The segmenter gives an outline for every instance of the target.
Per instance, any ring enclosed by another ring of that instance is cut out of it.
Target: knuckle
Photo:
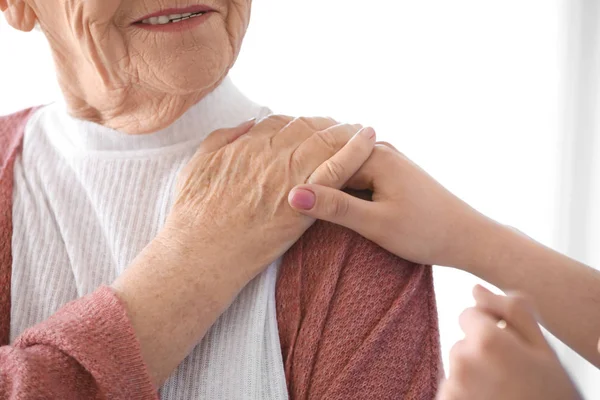
[[[309,173],[310,175],[310,171],[307,171],[306,162],[306,156],[299,152],[296,151],[290,156],[289,161],[290,169],[293,171],[300,171],[304,173]]]
[[[506,314],[506,318],[510,320],[514,320],[527,311],[527,301],[523,297],[519,296],[511,296],[506,299],[506,308],[505,312]]]
[[[304,127],[307,127],[314,132],[327,129],[339,123],[330,118],[316,117],[309,117],[303,116],[295,119],[291,124],[292,126],[301,125]]]
[[[395,146],[390,143],[386,141],[379,141],[375,144],[383,148],[387,149],[385,150],[390,150],[395,153],[403,155]]]
[[[481,329],[475,340],[475,348],[476,354],[482,356],[486,354],[493,352],[498,342],[496,334],[498,333],[498,329],[489,327]]]
[[[465,343],[462,341],[460,341],[451,347],[449,354],[449,358],[452,363],[458,363],[462,360],[465,355],[465,350],[464,352]]]
[[[319,131],[314,134],[316,138],[323,147],[333,153],[337,151],[339,147],[338,140],[331,130],[324,130],[323,131]]]
[[[349,208],[349,203],[342,197],[333,197],[328,200],[325,205],[326,209],[326,214],[329,215],[338,217],[343,218],[348,214]]]
[[[341,127],[348,138],[348,140],[354,136],[362,127],[362,125],[352,124],[340,124],[342,125],[338,125]]]
[[[371,157],[373,149],[371,142],[367,140],[356,140],[340,150],[345,153],[348,160],[353,160],[352,162],[356,164],[357,162],[362,167]]]
[[[290,123],[293,119],[293,117],[281,114],[274,114],[267,117],[266,120],[276,122],[287,123],[285,124]]]
[[[396,150],[391,148],[384,144],[379,144],[379,143],[375,146],[374,150],[382,159],[389,160],[396,157],[401,153],[396,151]]]
[[[472,308],[468,308],[461,312],[459,316],[459,324],[462,326],[466,326],[471,320],[473,316],[474,310],[473,306]]]
[[[376,165],[382,165],[388,164],[393,161],[394,155],[390,149],[384,146],[377,145],[373,150],[371,158]]]
[[[307,117],[304,116],[297,118],[290,124],[295,125],[301,124],[307,126],[312,130],[316,131],[317,130],[317,124],[315,118]]]
[[[359,130],[352,125],[348,124],[340,124],[323,131],[325,133],[329,136],[331,144],[336,150],[339,149],[351,140],[358,131]]]
[[[330,184],[340,183],[344,176],[345,169],[340,163],[332,159],[325,163],[324,174],[324,179],[326,180],[325,184],[329,183]]]
[[[410,161],[401,153],[389,148],[385,146],[376,146],[373,150],[371,158],[378,169],[393,169],[402,170],[406,167],[406,163]]]
[[[265,126],[268,127],[273,127],[276,129],[280,129],[289,124],[294,118],[284,115],[274,114],[266,117],[260,121],[257,125],[257,127]]]

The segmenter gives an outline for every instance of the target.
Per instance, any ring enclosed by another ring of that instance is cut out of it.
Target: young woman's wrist
[[[482,278],[487,275],[490,269],[497,268],[503,253],[502,249],[506,247],[506,242],[508,239],[508,228],[478,213],[465,218],[470,222],[466,222],[464,231],[459,234],[457,239],[458,245],[457,249],[454,251],[455,255],[450,260],[450,266],[472,274]]]
[[[501,288],[506,284],[504,277],[511,273],[511,268],[515,267],[522,253],[526,251],[527,243],[531,244],[531,239],[519,231],[509,226],[502,224],[483,216],[470,236],[469,251],[465,251],[465,256],[462,265],[455,266]]]

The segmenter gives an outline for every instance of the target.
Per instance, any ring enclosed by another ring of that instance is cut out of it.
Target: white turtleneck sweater
[[[66,303],[92,292],[99,286],[112,283],[160,230],[172,205],[176,177],[206,136],[216,129],[235,126],[253,117],[262,118],[269,110],[250,102],[227,78],[219,87],[168,128],[152,134],[129,135],[69,116],[64,105],[56,104],[40,109],[30,120],[25,132],[23,153],[15,162],[13,257],[11,327],[11,342],[27,328],[48,318]],[[287,399],[287,393],[278,333],[275,304],[275,289],[278,263],[274,263],[265,272],[250,283],[161,388],[161,399]]]

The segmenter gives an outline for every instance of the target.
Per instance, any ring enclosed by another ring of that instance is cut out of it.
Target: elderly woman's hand
[[[449,378],[444,382],[438,396],[438,400],[480,399],[493,400],[497,399],[526,400],[566,400],[581,399],[553,350],[546,341],[526,300],[519,296],[499,296],[478,285],[473,291],[477,303],[475,307],[466,310],[460,317],[460,324],[466,338],[458,343],[451,349]]]
[[[325,118],[293,118],[284,116],[271,116],[260,122],[246,134],[238,137],[248,126],[243,126],[237,130],[227,130],[215,133],[205,141],[189,164],[182,172],[178,185],[178,194],[168,223],[176,226],[191,239],[191,243],[212,242],[220,247],[219,253],[233,257],[237,255],[246,268],[247,278],[252,278],[264,267],[283,254],[313,222],[293,211],[287,201],[288,192],[297,184],[304,183],[319,166],[332,157],[334,163],[340,163],[353,174],[369,156],[374,146],[374,130],[357,125],[338,124],[333,120]],[[331,175],[326,184],[339,188],[345,183]],[[347,143],[347,148],[336,155]],[[353,155],[343,159],[345,153]]]
[[[160,385],[190,351],[248,282],[288,249],[312,223],[311,219],[299,215],[288,206],[287,196],[292,187],[303,182],[329,158],[348,171],[356,171],[369,156],[374,146],[374,130],[356,125],[341,125],[329,119],[271,116],[257,124],[250,122],[236,128],[217,131],[204,141],[191,161],[180,174],[175,203],[162,231],[112,285],[126,306],[142,348],[142,353],[156,384]],[[323,174],[331,177],[322,182],[339,188],[347,178]]]

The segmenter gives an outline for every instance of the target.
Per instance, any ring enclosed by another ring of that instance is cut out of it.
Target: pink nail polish
[[[295,208],[303,210],[310,210],[314,207],[316,200],[316,196],[312,191],[305,189],[297,189],[292,191],[290,198],[290,204]]]

